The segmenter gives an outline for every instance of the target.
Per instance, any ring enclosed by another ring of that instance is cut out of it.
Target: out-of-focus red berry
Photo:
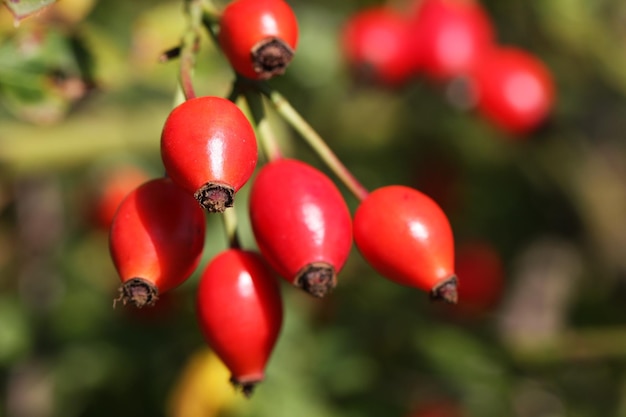
[[[500,255],[491,244],[481,241],[465,242],[456,249],[455,268],[459,282],[458,290],[459,298],[458,304],[449,310],[460,313],[465,318],[480,318],[494,309],[500,301],[504,287],[505,270]]]
[[[552,110],[555,99],[555,88],[552,76],[549,70],[540,59],[528,52],[514,47],[503,47],[493,51],[476,67],[471,76],[471,83],[477,109],[486,119],[503,129],[514,134],[526,134],[536,128],[546,120]]]
[[[416,5],[412,20],[412,33],[414,53],[418,61],[418,67],[425,72],[427,76],[437,80],[445,80],[465,74],[470,71],[495,44],[495,36],[493,26],[489,16],[482,6],[478,2],[471,0],[422,0],[414,2]]]
[[[346,21],[342,30],[342,47],[350,68],[359,80],[391,86],[398,86],[408,81],[414,75],[415,59],[411,45],[410,28],[409,20],[402,14],[392,8],[384,6],[376,6],[358,11]]]

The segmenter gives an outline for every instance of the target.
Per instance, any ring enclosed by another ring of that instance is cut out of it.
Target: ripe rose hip
[[[447,218],[438,205],[429,197],[415,189],[398,185],[391,185],[374,190],[363,200],[357,209],[354,218],[354,235],[356,246],[369,264],[386,278],[401,284],[416,287],[429,292],[434,299],[441,299],[455,304],[457,300],[457,281],[453,270],[454,260],[454,245],[452,232]]]
[[[517,48],[509,47],[504,47],[493,51],[480,62],[471,75],[477,109],[484,117],[506,131],[516,134],[525,134],[538,127],[549,115],[555,101],[555,89],[551,73],[539,59],[528,52]]]
[[[236,72],[250,79],[268,79],[276,75],[283,74],[286,68],[292,59],[298,42],[298,26],[296,16],[288,3],[282,0],[234,0],[226,6],[220,20],[220,31],[218,35],[218,41],[225,55]]]
[[[205,234],[205,218],[203,212],[189,195],[169,179],[161,178],[146,182],[130,193],[121,203],[111,225],[109,243],[112,259],[123,284],[120,289],[120,299],[125,305],[128,301],[138,307],[154,304],[160,295],[179,285],[187,279],[198,265],[204,244]]]
[[[465,74],[472,69],[495,44],[494,28],[488,15],[478,2],[471,0],[421,0],[417,2],[416,11],[413,17],[413,38],[415,53],[419,61],[419,67],[423,69],[427,75],[436,80],[445,80]]]
[[[343,266],[349,254],[352,243],[351,215],[342,195],[333,182],[322,172],[303,162],[291,159],[278,159],[263,166],[252,184],[250,198],[250,221],[260,251],[269,264],[285,279],[313,296],[322,297],[335,287],[337,274]]]
[[[231,382],[237,387],[241,387],[245,395],[250,395],[255,385],[264,379],[265,368],[278,337],[282,323],[283,310],[280,289],[277,282],[269,268],[257,253],[235,249],[229,249],[219,254],[209,262],[201,276],[197,296],[197,312],[200,327],[208,343],[232,373]]]
[[[257,161],[257,144],[254,131],[248,120],[241,110],[229,100],[218,97],[206,96],[187,100],[175,108],[166,119],[161,138],[161,156],[168,175],[173,181],[193,195],[204,209],[210,212],[222,212],[228,207],[232,207],[235,193],[246,183],[254,171]]]
[[[346,21],[342,30],[342,47],[350,68],[360,80],[378,82],[384,85],[397,86],[408,81],[413,75],[415,68],[415,59],[411,45],[410,29],[409,20],[403,15],[393,9],[382,5],[362,10],[353,15]]]

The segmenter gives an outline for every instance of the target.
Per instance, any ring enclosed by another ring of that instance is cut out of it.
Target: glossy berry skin
[[[358,79],[393,87],[402,85],[413,77],[415,66],[415,60],[411,43],[409,20],[405,16],[391,8],[382,6],[378,6],[359,11],[350,17],[345,23],[342,29],[342,48],[346,59],[351,69]]]
[[[283,312],[280,288],[270,269],[257,253],[238,249],[229,249],[220,253],[211,260],[202,273],[197,294],[197,313],[200,327],[208,343],[232,373],[231,382],[243,388],[244,393],[250,394],[255,384],[263,380],[266,366],[279,335],[282,323]]]
[[[418,2],[413,18],[413,36],[415,54],[419,62],[418,67],[434,80],[443,81],[466,74],[479,63],[483,56],[495,46],[495,38],[493,26],[487,13],[478,2],[471,0],[424,0]]]
[[[205,236],[205,215],[193,198],[169,179],[160,178],[146,182],[130,193],[121,203],[111,225],[109,240],[110,254],[123,284],[121,290],[121,301],[134,303],[137,307],[153,304],[158,296],[178,286],[188,278],[198,265],[204,244]]]
[[[161,138],[161,155],[167,174],[176,183],[197,199],[201,206],[211,212],[222,212],[226,208],[232,206],[234,195],[250,178],[255,168],[258,159],[256,138],[253,128],[241,110],[229,100],[220,97],[206,96],[187,100],[175,108],[166,119]]]
[[[296,49],[298,40],[298,26],[296,16],[288,3],[282,0],[234,0],[225,7],[220,20],[220,31],[218,35],[219,44],[234,70],[245,77],[256,80],[267,79],[283,73],[290,62]]]
[[[472,74],[471,80],[476,98],[476,106],[479,113],[500,128],[510,133],[522,135],[529,133],[546,120],[553,107],[555,98],[555,88],[551,73],[541,61],[530,53],[518,48],[510,47],[502,47],[494,51],[485,58]]]
[[[266,260],[283,278],[317,297],[322,297],[335,286],[337,273],[341,270],[349,254],[352,243],[351,215],[341,193],[335,185],[324,173],[305,163],[294,159],[278,159],[263,166],[252,184],[250,198],[250,222],[260,251]]]
[[[447,217],[436,203],[428,196],[412,188],[398,185],[391,185],[374,190],[361,202],[354,215],[354,238],[357,247],[368,263],[383,276],[400,284],[411,286],[430,292],[433,298],[440,298],[450,302],[456,302],[457,298],[454,270],[454,244],[452,231]]]

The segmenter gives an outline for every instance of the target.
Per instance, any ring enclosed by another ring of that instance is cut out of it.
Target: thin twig
[[[270,124],[264,109],[262,98],[258,91],[246,90],[244,94],[254,122],[256,126],[260,144],[268,161],[276,160],[281,158],[282,154],[276,138],[275,133]]]
[[[233,249],[237,249],[242,248],[238,237],[237,230],[237,216],[234,208],[230,208],[221,213],[222,220],[227,238],[229,247]]]
[[[186,10],[188,17],[188,27],[184,34],[181,46],[180,57],[180,78],[182,89],[187,100],[191,99],[196,97],[192,79],[193,69],[195,65],[195,56],[197,52],[199,44],[199,33],[203,17],[201,0],[186,0]]]
[[[257,83],[259,91],[265,95],[284,120],[294,128],[357,199],[361,201],[367,197],[368,191],[351,173],[334,153],[323,139],[279,92],[271,88],[265,83]]]

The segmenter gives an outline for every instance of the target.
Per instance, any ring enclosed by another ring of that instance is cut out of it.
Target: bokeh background
[[[523,137],[513,136],[449,102],[445,87],[420,79],[393,90],[355,83],[348,74],[337,39],[343,22],[356,11],[379,1],[290,0],[299,19],[301,35],[298,52],[285,76],[270,81],[301,113],[367,188],[404,183],[429,193],[450,217],[460,255],[468,247],[484,249],[461,263],[468,276],[493,278],[491,305],[465,309],[432,304],[425,293],[387,281],[373,271],[354,249],[334,294],[321,301],[283,284],[286,316],[283,331],[267,369],[267,377],[250,399],[241,398],[228,384],[228,373],[203,342],[193,313],[197,274],[150,309],[112,308],[119,281],[108,255],[107,230],[94,221],[93,207],[108,175],[130,165],[153,177],[164,174],[159,154],[160,129],[176,98],[177,62],[158,63],[159,54],[178,43],[186,25],[182,1],[64,0],[17,25],[6,8],[0,8],[0,417],[130,416],[207,417],[375,417],[561,417],[626,416],[626,2],[619,0],[484,0],[501,43],[519,46],[539,56],[551,70],[559,93],[552,116],[543,128]],[[198,94],[227,96],[234,74],[206,35],[202,41],[194,78]],[[273,112],[269,113],[285,153],[326,169],[313,151]],[[219,218],[210,216],[203,264],[227,245]],[[246,218],[246,187],[237,199],[243,246],[255,248]],[[358,202],[341,186],[353,211]]]

